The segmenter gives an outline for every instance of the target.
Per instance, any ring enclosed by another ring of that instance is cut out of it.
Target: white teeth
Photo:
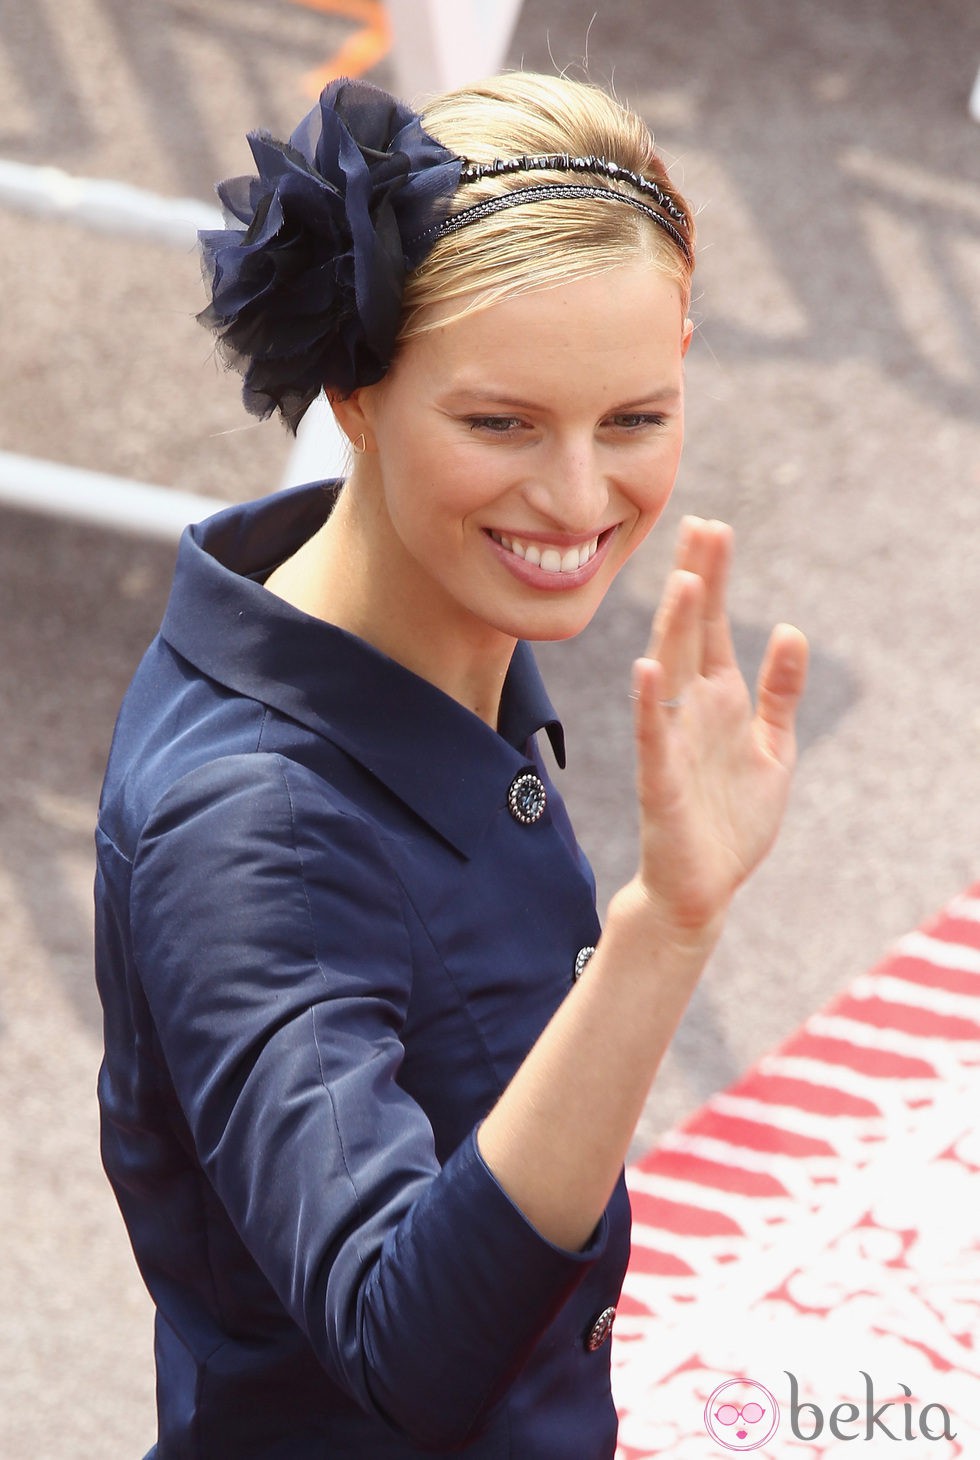
[[[563,552],[551,546],[540,547],[533,543],[526,543],[519,539],[511,538],[495,532],[490,532],[493,539],[506,549],[527,562],[549,573],[572,572],[585,566],[596,553],[598,546],[598,537],[579,547],[570,548]]]

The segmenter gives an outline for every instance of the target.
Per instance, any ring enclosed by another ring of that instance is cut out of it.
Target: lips
[[[576,572],[587,565],[596,554],[601,534],[583,543],[562,548],[554,545],[506,535],[490,529],[489,536],[503,548],[534,567],[539,567],[543,572],[555,574]]]

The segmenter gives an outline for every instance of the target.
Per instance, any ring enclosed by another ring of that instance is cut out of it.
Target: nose
[[[587,533],[607,524],[610,490],[595,441],[589,436],[555,443],[535,464],[534,473],[525,486],[525,495],[531,507],[556,529],[572,533]]]

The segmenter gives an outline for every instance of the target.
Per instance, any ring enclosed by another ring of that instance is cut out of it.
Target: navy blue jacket
[[[264,577],[321,526],[335,494],[320,484],[229,510],[184,534],[165,621],[129,688],[114,738],[97,828],[97,977],[105,1014],[106,1054],[99,1081],[103,1158],[157,1312],[158,1460],[386,1460],[442,1452],[520,1460],[600,1460],[616,1450],[607,1342],[591,1352],[586,1340],[597,1315],[616,1302],[628,1257],[628,1203],[622,1182],[584,1252],[568,1253],[545,1241],[501,1189],[479,1155],[474,1133],[571,985],[577,952],[598,939],[593,882],[533,738],[545,726],[561,763],[562,736],[527,646],[518,646],[505,687],[499,731],[357,638],[295,610],[262,587]],[[527,825],[507,808],[510,785],[528,771],[542,778],[549,799],[541,819]]]

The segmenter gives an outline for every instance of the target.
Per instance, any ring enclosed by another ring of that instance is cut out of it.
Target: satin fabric
[[[622,1181],[584,1252],[564,1252],[543,1239],[501,1189],[479,1155],[475,1132],[570,986],[577,952],[599,938],[592,879],[534,737],[544,727],[561,764],[564,740],[527,646],[519,644],[504,690],[499,732],[359,639],[296,611],[263,588],[262,579],[326,520],[335,490],[320,483],[227,511],[184,533],[165,621],[132,682],[117,724],[100,808],[96,894],[97,979],[105,1013],[105,1057],[99,1080],[103,1158],[157,1312],[155,1338],[159,1431],[154,1460],[330,1460],[453,1452],[464,1456],[597,1460],[614,1455],[616,1420],[609,1389],[609,1343],[591,1353],[584,1342],[598,1313],[616,1302],[628,1257],[629,1206]],[[528,770],[541,777],[549,798],[541,820],[524,826],[507,810],[510,783]]]

